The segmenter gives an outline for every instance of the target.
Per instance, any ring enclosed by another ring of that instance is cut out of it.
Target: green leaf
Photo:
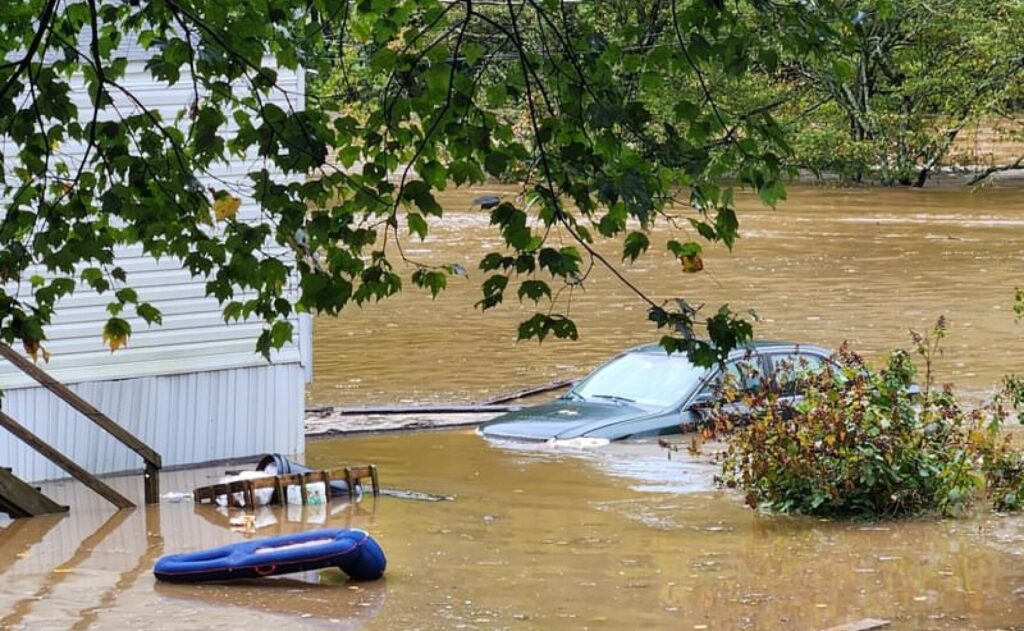
[[[487,310],[495,307],[503,301],[504,291],[508,284],[509,280],[507,276],[501,275],[492,275],[482,284],[483,298],[475,304],[482,310]]]
[[[550,315],[538,313],[520,324],[518,330],[518,340],[537,339],[540,343],[546,338],[548,334],[553,333],[557,338],[574,340],[578,339],[578,331],[573,321],[561,315]]]
[[[412,278],[414,284],[422,288],[426,288],[430,291],[432,298],[436,299],[437,295],[446,288],[448,272],[442,272],[434,270],[429,270],[424,268],[420,268],[413,273]]]
[[[407,219],[410,231],[410,233],[418,235],[421,240],[425,239],[428,233],[428,226],[426,221],[422,215],[411,212],[407,214]]]
[[[551,290],[549,286],[546,282],[534,280],[527,280],[522,283],[517,291],[520,302],[525,298],[532,299],[535,303],[545,296],[550,300],[552,296]]]
[[[675,240],[670,240],[667,244],[667,249],[673,253],[677,258],[701,256],[702,248],[697,242],[691,242],[681,243]]]
[[[514,265],[514,260],[510,257],[506,257],[498,253],[493,252],[486,255],[479,265],[480,269],[484,271],[493,271],[499,269],[506,269]]]
[[[623,260],[627,259],[634,261],[649,248],[650,243],[647,235],[641,232],[632,232],[625,238],[623,249]]]
[[[159,309],[158,309],[149,303],[139,303],[136,307],[136,313],[146,322],[151,325],[155,324],[159,325],[163,323],[162,314]]]
[[[786,193],[784,184],[778,180],[773,180],[763,186],[759,191],[759,195],[762,201],[766,204],[773,207],[781,200],[785,200]]]
[[[718,237],[731,249],[738,235],[738,220],[735,213],[731,208],[725,207],[720,207],[716,213],[715,224],[715,231]]]
[[[508,159],[503,153],[495,152],[490,152],[486,155],[485,162],[485,170],[491,175],[495,177],[501,177],[505,172],[508,165]]]
[[[133,288],[127,287],[115,292],[115,296],[121,303],[134,303],[138,302],[137,292]]]

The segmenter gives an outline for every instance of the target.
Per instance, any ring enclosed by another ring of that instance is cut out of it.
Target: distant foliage
[[[827,36],[827,53],[815,56],[780,53],[779,72],[773,74],[767,91],[789,101],[784,115],[797,164],[816,172],[840,175],[845,180],[922,187],[935,172],[958,161],[981,162],[977,156],[954,156],[955,141],[973,124],[991,125],[995,119],[1009,124],[1009,136],[1024,134],[1018,117],[1024,81],[1024,4],[1016,0],[830,0],[815,3],[809,13]],[[991,169],[978,177],[986,177],[999,169]]]
[[[727,450],[722,457],[721,485],[743,491],[748,506],[769,510],[823,516],[885,518],[929,512],[959,514],[986,496],[998,510],[1015,510],[1024,506],[1024,462],[1000,431],[1007,414],[1001,397],[984,409],[966,410],[949,389],[934,390],[928,380],[920,393],[913,384],[919,370],[909,352],[894,350],[882,371],[871,370],[858,355],[844,348],[834,357],[835,368],[801,376],[806,398],[792,407],[781,404],[779,389],[769,387],[758,393],[737,395],[750,410],[748,423],[737,428],[726,414],[715,414],[717,431],[730,430]],[[928,370],[945,329],[942,322],[927,335],[917,337],[917,349]]]

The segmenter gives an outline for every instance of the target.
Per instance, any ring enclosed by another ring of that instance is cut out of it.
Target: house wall
[[[310,377],[311,319],[295,315],[296,342],[273,354],[270,362],[255,352],[256,339],[264,325],[260,322],[225,323],[218,302],[205,296],[205,279],[191,277],[176,259],[152,259],[135,247],[119,250],[117,264],[124,268],[141,301],[149,301],[163,312],[163,325],[151,327],[128,310],[123,314],[134,329],[128,345],[112,354],[100,338],[110,294],[98,295],[85,286],[60,302],[53,322],[46,330],[50,361],[40,366],[69,385],[82,396],[162,454],[166,467],[270,452],[301,453],[304,384]],[[90,471],[98,473],[140,469],[140,459],[7,362],[0,360],[1,408]],[[122,85],[167,122],[194,99],[192,82],[186,72],[174,87],[154,83],[145,69],[146,52],[126,37],[122,53],[130,60]],[[269,166],[254,154],[220,164],[199,178],[209,187],[227,188],[243,199],[238,219],[260,222],[260,212],[246,183],[246,173]],[[0,429],[0,465],[13,467],[15,474],[30,481],[65,475],[8,433]],[[265,98],[287,110],[301,105],[304,82],[302,73],[279,69],[279,85],[284,89]],[[58,150],[69,165],[76,165],[85,148],[70,142]],[[92,116],[91,102],[83,89],[73,93],[82,119]],[[123,116],[142,112],[123,95],[112,93]],[[0,138],[4,155],[15,156],[11,145]],[[21,296],[32,295],[27,282],[20,289]],[[12,177],[13,158],[5,176]]]
[[[255,455],[265,452],[298,453],[303,450],[302,419],[305,381],[302,368],[297,362],[117,380],[89,381],[70,385],[71,389],[162,454],[164,467]],[[142,459],[43,388],[19,388],[5,392],[3,406],[6,412],[79,464],[94,473],[140,470]],[[0,462],[12,467],[15,474],[29,481],[63,477],[67,474],[7,434],[0,438]]]

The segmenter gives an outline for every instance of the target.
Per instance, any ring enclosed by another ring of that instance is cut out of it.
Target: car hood
[[[486,437],[526,440],[541,440],[575,438],[585,435],[589,432],[621,420],[646,416],[652,411],[636,404],[559,399],[549,403],[528,407],[505,414],[480,426],[480,433]]]

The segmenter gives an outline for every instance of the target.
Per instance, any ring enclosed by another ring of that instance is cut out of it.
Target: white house
[[[137,250],[120,251],[118,263],[124,268],[141,301],[150,301],[163,312],[163,325],[150,327],[142,320],[132,320],[133,333],[128,346],[113,353],[102,343],[101,333],[110,297],[84,288],[60,302],[53,324],[46,330],[51,358],[44,368],[161,454],[165,468],[276,451],[295,455],[303,450],[304,387],[311,374],[311,319],[295,316],[296,342],[274,354],[271,363],[255,352],[255,341],[263,326],[260,322],[226,324],[216,300],[205,297],[204,278],[193,279],[174,259],[153,260]],[[3,410],[89,471],[99,473],[142,469],[141,459],[10,364],[0,359],[0,385]],[[148,109],[161,111],[167,121],[193,100],[192,84],[187,74],[173,87],[155,83],[145,69],[146,51],[129,42],[123,46],[130,65],[122,82]],[[11,467],[20,478],[32,481],[65,476],[63,472],[0,428],[0,465]],[[266,98],[284,108],[302,106],[295,97],[304,93],[304,73],[279,69],[279,84],[285,91]],[[245,174],[261,163],[254,159],[220,166],[213,176],[220,180],[243,182]],[[82,118],[91,117],[91,102],[83,89],[75,94]],[[136,106],[121,95],[113,94],[122,114],[134,113]],[[255,216],[254,202],[243,197],[239,218]],[[81,156],[81,147],[61,147],[62,153]]]

